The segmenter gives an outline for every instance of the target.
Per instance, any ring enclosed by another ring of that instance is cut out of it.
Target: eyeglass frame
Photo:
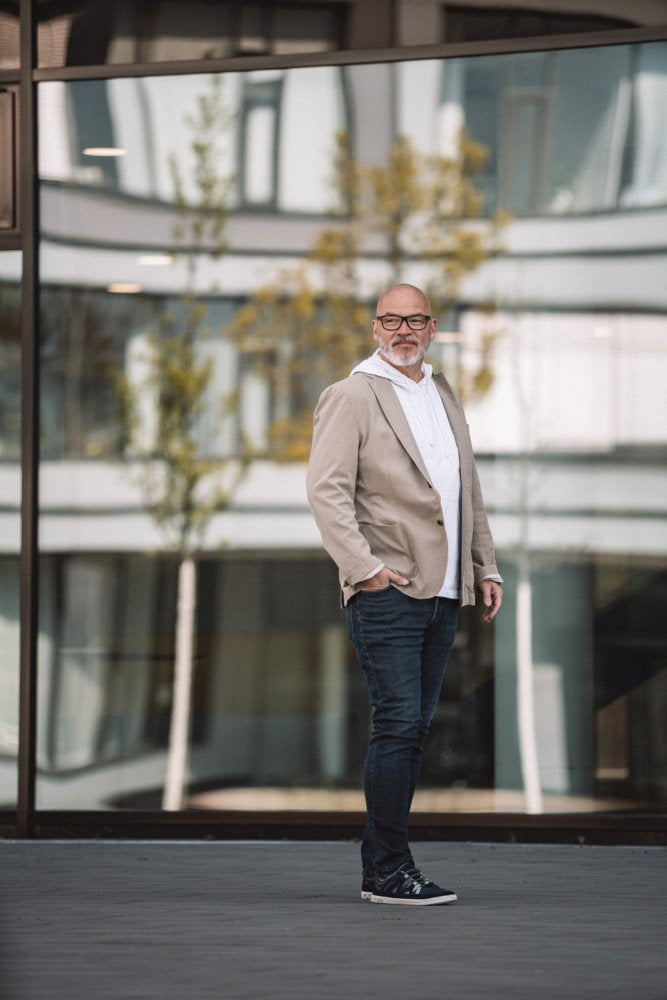
[[[386,332],[397,332],[401,327],[404,321],[411,332],[421,332],[427,327],[429,322],[433,322],[433,317],[425,314],[419,314],[401,315],[393,313],[387,313],[382,316],[376,316],[374,320],[378,321]],[[392,330],[386,327],[384,321],[389,317],[393,317],[400,320],[399,324]],[[424,320],[424,324],[418,327],[413,327],[410,321],[418,318]]]

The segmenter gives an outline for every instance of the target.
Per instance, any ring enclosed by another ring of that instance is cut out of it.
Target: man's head
[[[427,297],[420,289],[412,285],[403,283],[389,287],[378,300],[376,317],[372,322],[373,338],[378,343],[382,357],[393,366],[400,368],[413,368],[421,365],[427,349],[436,332],[436,324],[430,314],[430,305]]]

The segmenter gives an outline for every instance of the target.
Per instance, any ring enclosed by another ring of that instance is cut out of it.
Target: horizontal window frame
[[[223,73],[258,70],[388,63],[469,57],[621,45],[667,40],[667,25],[626,29],[460,43],[442,43],[431,45],[407,46],[376,49],[347,49],[318,53],[313,53],[232,57],[221,59],[122,64],[107,64],[100,66],[46,68],[34,69],[32,75],[33,82],[83,80]],[[0,83],[18,81],[18,74],[13,71],[1,71]]]
[[[139,811],[37,810],[34,816],[33,838],[38,839],[117,839],[148,840],[152,839],[223,840],[356,840],[361,838],[366,817],[362,812],[228,811],[186,810],[168,813]],[[533,815],[510,813],[412,813],[410,819],[410,837],[414,841],[597,845],[662,846],[667,845],[667,830],[664,818],[657,814],[619,812],[610,813],[560,813]],[[11,812],[0,812],[0,835],[15,837],[15,827]]]

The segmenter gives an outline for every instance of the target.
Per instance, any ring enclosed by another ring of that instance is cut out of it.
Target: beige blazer
[[[359,590],[358,584],[381,562],[411,581],[396,588],[418,599],[436,596],[445,577],[448,549],[439,494],[432,484],[392,384],[386,378],[357,372],[323,391],[315,411],[313,445],[307,473],[307,495],[326,549],[338,567],[344,605]],[[485,576],[497,574],[493,541],[485,512],[465,416],[460,403],[442,374],[433,378],[442,399],[459,449],[461,486],[460,604],[475,604],[475,589]]]

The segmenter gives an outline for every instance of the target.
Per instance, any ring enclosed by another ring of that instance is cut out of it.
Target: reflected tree
[[[395,139],[384,166],[362,164],[354,156],[347,132],[338,136],[332,181],[335,202],[330,223],[319,232],[311,250],[299,266],[280,271],[273,281],[260,288],[238,312],[225,333],[259,357],[269,344],[280,344],[278,360],[265,367],[265,376],[273,381],[277,397],[288,392],[290,413],[281,413],[269,432],[271,456],[279,460],[305,460],[309,453],[313,402],[324,385],[347,375],[354,364],[368,352],[368,312],[362,291],[362,271],[369,246],[381,247],[385,266],[378,292],[388,284],[409,279],[419,281],[429,294],[435,316],[449,316],[457,303],[462,280],[498,250],[505,217],[500,214],[488,223],[480,221],[483,199],[475,187],[475,178],[485,162],[486,150],[462,131],[457,157],[423,156],[405,136]],[[460,373],[459,386],[467,397],[488,390],[492,380],[490,337],[476,371]]]
[[[228,506],[252,456],[242,443],[237,453],[214,458],[201,440],[199,422],[205,408],[209,409],[214,361],[202,357],[199,346],[213,331],[207,328],[208,308],[197,296],[198,267],[203,258],[219,258],[226,249],[224,236],[232,178],[220,176],[220,144],[232,120],[224,102],[220,77],[212,77],[210,92],[198,98],[196,112],[186,120],[191,134],[192,176],[184,180],[175,159],[171,163],[175,200],[181,220],[173,233],[186,264],[186,286],[177,309],[163,316],[159,329],[147,337],[134,356],[131,374],[126,370],[115,379],[122,410],[127,449],[133,460],[146,509],[179,559],[175,643],[174,681],[163,808],[174,811],[182,807],[186,776],[190,729],[197,591],[196,555],[212,517]],[[234,390],[218,399],[220,421],[236,410],[239,400]]]

